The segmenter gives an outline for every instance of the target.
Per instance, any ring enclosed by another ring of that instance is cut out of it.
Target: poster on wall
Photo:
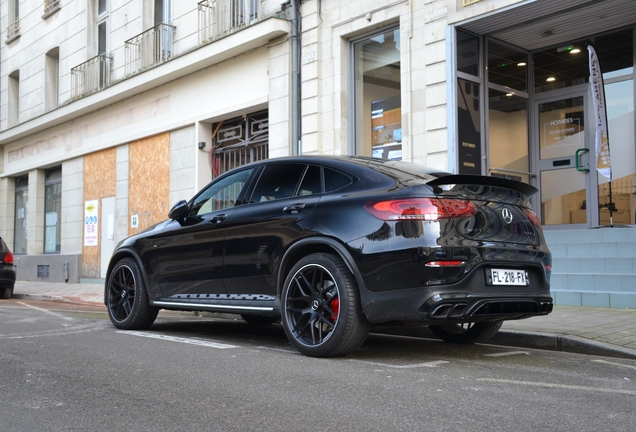
[[[98,246],[98,211],[99,201],[97,200],[85,201],[85,218],[84,241],[84,246]]]
[[[56,246],[57,236],[57,221],[58,217],[57,212],[50,212],[45,214],[45,242],[44,249],[45,253],[53,253],[57,250]]]
[[[479,84],[474,83],[459,78],[458,83],[458,174],[482,175],[482,170],[480,116]]]

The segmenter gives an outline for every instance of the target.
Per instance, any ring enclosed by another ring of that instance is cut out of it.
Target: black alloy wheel
[[[115,265],[108,280],[107,307],[110,319],[115,326],[121,329],[145,329],[151,326],[157,316],[159,309],[149,305],[148,297],[139,268],[134,260],[130,258],[124,258]]]
[[[365,341],[371,325],[361,311],[358,289],[353,276],[339,257],[330,254],[316,253],[301,259],[291,270],[285,283],[282,296],[282,321],[284,329],[291,343],[303,354],[316,357],[328,357],[348,354],[356,349]]]
[[[461,323],[442,325],[433,325],[429,326],[430,330],[439,338],[446,342],[462,344],[470,344],[484,342],[492,338],[498,332],[504,321],[495,321],[493,322],[467,323]]]

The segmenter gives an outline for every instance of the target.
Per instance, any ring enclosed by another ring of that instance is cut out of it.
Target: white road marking
[[[177,337],[164,335],[160,334],[143,332],[133,331],[117,331],[118,333],[126,335],[131,335],[155,339],[189,344],[203,346],[220,349],[241,348],[238,346],[232,345],[209,341],[187,338]]]
[[[602,363],[617,366],[627,368],[636,369],[636,366],[622,364],[614,362],[603,360],[591,360],[594,362]]]
[[[41,308],[21,302],[17,302],[17,303],[26,307],[40,311],[65,320],[73,320],[73,318],[45,309]]]
[[[449,363],[451,362],[445,361],[434,361],[423,363],[408,365],[394,365],[375,362],[364,361],[362,360],[351,359],[351,361],[354,361],[372,365],[396,369],[409,369],[414,368],[427,367],[431,368],[440,365]]]
[[[536,382],[519,381],[502,379],[482,378],[478,378],[475,380],[480,381],[493,382],[505,384],[513,384],[526,386],[554,388],[572,390],[590,391],[594,392],[609,393],[622,394],[636,396],[636,391],[616,389],[602,388],[582,386],[560,384]]]
[[[529,352],[521,351],[513,351],[509,352],[505,352],[490,354],[486,354],[483,356],[498,357],[508,356],[515,355],[519,355],[521,354],[526,355],[530,355]]]
[[[269,347],[263,346],[259,346],[255,348],[257,349],[261,349],[273,351],[283,352],[289,354],[300,354],[298,351],[294,350],[285,349],[279,348]]]

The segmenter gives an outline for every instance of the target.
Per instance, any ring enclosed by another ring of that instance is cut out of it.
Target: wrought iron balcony
[[[19,35],[20,32],[19,19],[16,19],[16,20],[8,25],[6,30],[7,34],[7,40],[10,40],[18,35]]]
[[[199,25],[199,40],[200,44],[207,44],[258,22],[260,15],[260,0],[203,0],[198,3]]]
[[[155,67],[172,59],[173,57],[173,46],[176,27],[165,23],[161,23],[130,39],[125,42],[125,54],[126,58],[125,69],[126,78],[148,69]]]
[[[56,11],[60,9],[60,0],[44,0],[44,17],[48,16]]]
[[[71,97],[73,101],[85,96],[96,92],[108,87],[110,78],[110,58],[104,54],[101,54],[71,69],[71,78],[72,82]]]

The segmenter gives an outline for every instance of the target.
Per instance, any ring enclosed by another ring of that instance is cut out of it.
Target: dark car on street
[[[292,345],[305,355],[321,357],[344,355],[360,347],[374,324],[401,324],[429,326],[433,334],[445,341],[460,343],[482,342],[494,336],[504,321],[549,314],[554,306],[550,292],[551,255],[544,239],[539,219],[529,204],[529,197],[537,191],[531,185],[495,177],[456,175],[405,162],[348,156],[300,156],[261,161],[232,170],[217,178],[187,202],[181,200],[171,209],[168,219],[122,241],[114,251],[106,276],[105,301],[112,323],[120,329],[144,329],[152,325],[160,309],[237,313],[250,324],[270,324],[280,321]]]
[[[0,236],[0,299],[8,299],[12,297],[16,278],[16,273],[14,263],[14,258],[12,253],[2,238]]]

